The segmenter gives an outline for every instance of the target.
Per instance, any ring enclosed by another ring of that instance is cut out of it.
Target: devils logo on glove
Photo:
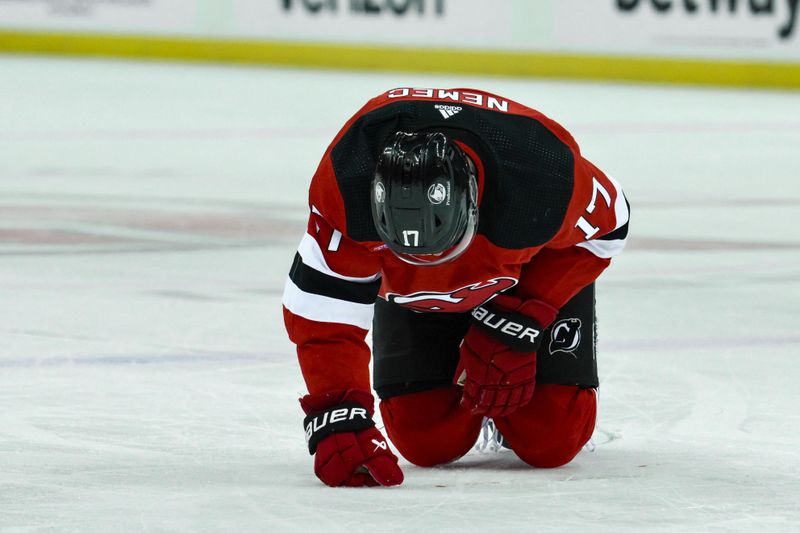
[[[420,291],[409,295],[403,295],[388,293],[386,298],[391,302],[420,312],[462,312],[470,310],[486,302],[496,294],[517,285],[517,280],[509,277],[498,277],[485,282],[474,283],[451,292]]]

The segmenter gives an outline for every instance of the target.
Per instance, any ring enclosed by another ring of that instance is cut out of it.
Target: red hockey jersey
[[[625,245],[630,210],[619,184],[581,156],[577,143],[563,127],[537,111],[497,95],[473,89],[397,88],[372,99],[346,123],[326,151],[312,181],[309,194],[310,217],[287,281],[283,299],[285,324],[290,338],[297,346],[299,360],[309,392],[316,393],[351,388],[370,390],[369,363],[371,353],[364,339],[371,324],[376,296],[422,312],[466,312],[503,291],[545,301],[557,308],[598,277]],[[377,236],[370,209],[370,186],[381,149],[396,131],[442,131],[458,143],[477,165],[479,191],[478,233],[467,251],[449,263],[433,266],[413,266],[397,258]]]

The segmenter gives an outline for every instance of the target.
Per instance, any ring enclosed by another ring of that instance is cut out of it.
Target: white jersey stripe
[[[584,248],[588,250],[596,256],[602,258],[610,258],[616,256],[624,249],[627,239],[613,240],[604,240],[596,239],[576,244],[576,246]]]
[[[336,272],[330,268],[325,260],[324,255],[317,241],[307,233],[302,237],[298,250],[304,264],[324,274],[343,280],[359,283],[369,283],[376,280],[381,276],[380,272],[368,277],[352,277],[343,275]]]
[[[294,314],[310,320],[319,322],[336,323],[352,325],[366,330],[370,328],[374,311],[374,304],[360,304],[304,292],[289,279],[287,279],[283,296],[283,305]]]

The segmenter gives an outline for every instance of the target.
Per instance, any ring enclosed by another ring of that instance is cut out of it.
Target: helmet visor
[[[394,249],[390,246],[390,250],[401,260],[409,264],[417,266],[434,266],[449,262],[462,255],[469,247],[477,233],[478,219],[478,211],[475,205],[468,212],[466,228],[460,240],[454,245],[443,252],[435,254],[416,254],[404,253]]]

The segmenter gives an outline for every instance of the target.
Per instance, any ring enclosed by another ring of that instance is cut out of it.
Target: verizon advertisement
[[[477,48],[496,47],[508,43],[507,30],[512,23],[518,2],[510,0],[491,1],[481,0],[288,0],[266,1],[237,0],[237,26],[250,36],[267,34],[285,40],[324,42],[336,41],[352,44],[386,44],[415,47],[428,47],[432,46]],[[491,18],[491,25],[479,14],[488,10]]]
[[[145,34],[320,43],[335,43],[532,52],[561,52],[581,54],[759,60],[800,63],[800,0],[0,0],[0,28],[133,34]]]

